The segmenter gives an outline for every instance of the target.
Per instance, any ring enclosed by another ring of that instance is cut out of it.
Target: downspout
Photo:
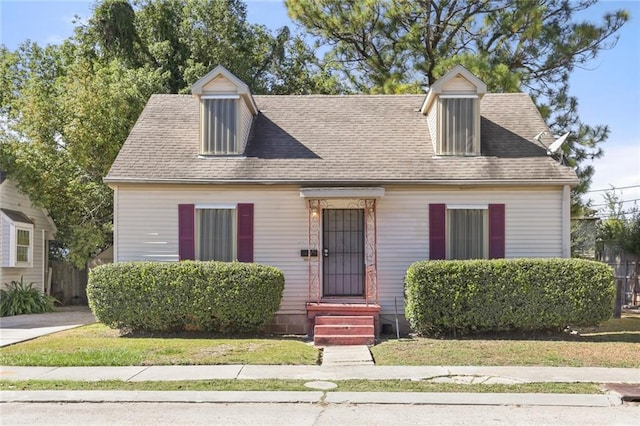
[[[570,185],[563,185],[562,200],[561,210],[562,220],[562,245],[561,250],[563,258],[569,258],[571,253],[570,252],[570,233],[571,221],[570,216],[571,206],[571,202]]]
[[[119,196],[119,186],[115,185],[113,188],[114,192],[114,200],[113,207],[114,211],[113,220],[113,262],[116,263],[118,262],[118,246],[119,242],[118,235],[119,222],[118,224],[119,199],[118,194]]]

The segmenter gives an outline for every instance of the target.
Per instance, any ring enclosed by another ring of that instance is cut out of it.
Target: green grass
[[[215,365],[220,364],[289,365],[293,364],[310,365],[317,364],[320,351],[299,339],[269,338],[188,338],[188,336],[164,338],[144,337],[121,337],[118,332],[100,324],[94,324],[38,338],[0,349],[0,365],[61,366],[116,366],[139,365]]]
[[[544,333],[536,335],[508,334],[489,336],[474,336],[456,339],[443,339],[415,338],[385,341],[371,349],[377,365],[466,365],[489,366],[551,366],[640,368],[640,316],[627,316],[620,319],[612,319],[597,327],[589,327],[577,328],[578,336],[565,333]]]
[[[99,324],[94,324],[54,334],[0,349],[0,365],[63,366],[188,365],[246,364],[259,365],[315,365],[319,358],[319,351],[300,339],[286,338],[198,338],[185,334],[179,337],[121,337],[118,332]],[[414,338],[384,341],[371,349],[377,365],[467,365],[490,366],[583,366],[640,368],[640,314],[609,321],[598,327],[585,327],[578,329],[579,335],[563,333],[542,333],[535,336],[507,334],[449,339]]]
[[[20,381],[0,380],[0,390],[8,391],[27,390],[83,390],[190,391],[318,391],[304,386],[307,381],[301,380],[271,380],[212,380],[208,381],[128,382],[114,380],[93,382],[81,381],[42,381],[38,380]],[[337,388],[330,391],[353,392],[452,392],[487,393],[561,393],[584,394],[598,394],[603,392],[599,384],[587,383],[533,383],[506,385],[502,384],[485,385],[477,384],[432,383],[425,381],[397,380],[372,381],[366,380],[336,380]]]

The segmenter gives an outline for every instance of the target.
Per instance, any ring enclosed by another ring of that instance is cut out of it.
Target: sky
[[[602,146],[606,154],[601,159],[589,160],[596,170],[587,199],[591,199],[595,208],[602,206],[604,190],[612,187],[623,188],[616,191],[625,208],[631,208],[636,201],[640,207],[640,0],[603,0],[581,15],[581,19],[592,20],[600,18],[604,12],[623,8],[630,12],[631,19],[620,31],[620,40],[614,48],[603,52],[584,69],[575,69],[570,79],[570,93],[579,99],[579,114],[583,122],[593,125],[606,124],[611,129],[608,141]],[[93,0],[0,0],[0,43],[13,50],[27,38],[40,44],[58,43],[72,34],[76,14],[85,20],[91,15]],[[248,21],[276,29],[288,24],[292,29],[296,28],[289,18],[282,0],[245,0],[247,4]]]

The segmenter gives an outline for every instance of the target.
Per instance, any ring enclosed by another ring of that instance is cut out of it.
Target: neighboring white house
[[[34,287],[43,292],[48,291],[49,274],[48,255],[48,246],[49,240],[53,239],[56,229],[55,225],[44,209],[34,207],[27,196],[19,191],[15,184],[0,172],[0,286],[13,281],[20,281],[21,277],[24,283],[34,283]]]
[[[403,278],[408,266],[419,259],[472,258],[569,257],[570,188],[579,182],[574,171],[547,155],[545,147],[554,140],[547,138],[544,145],[532,138],[548,129],[529,96],[521,93],[489,94],[483,82],[459,65],[434,84],[426,95],[280,96],[252,96],[248,87],[220,65],[193,85],[193,95],[152,95],[104,181],[114,190],[114,261],[146,260],[173,261],[184,259],[238,260],[273,265],[285,272],[284,298],[271,330],[288,333],[313,332],[316,314],[374,315],[377,326],[392,322],[397,299],[399,314],[403,313]]]

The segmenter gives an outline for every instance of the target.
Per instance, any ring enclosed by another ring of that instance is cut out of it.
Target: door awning
[[[349,198],[366,199],[374,199],[383,197],[385,193],[385,189],[382,187],[327,187],[323,188],[300,188],[300,197],[304,198],[321,199]]]

